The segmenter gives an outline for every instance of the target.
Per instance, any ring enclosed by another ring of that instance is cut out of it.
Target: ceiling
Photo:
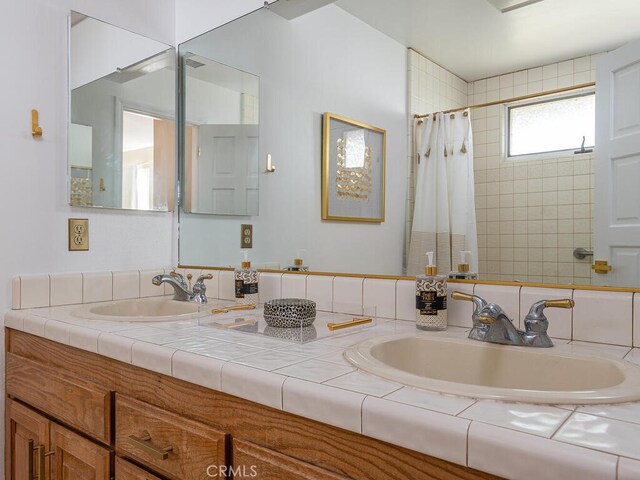
[[[414,49],[465,80],[470,81],[610,50],[640,36],[640,0],[546,0],[502,14],[487,0],[338,0],[335,4],[404,45]]]

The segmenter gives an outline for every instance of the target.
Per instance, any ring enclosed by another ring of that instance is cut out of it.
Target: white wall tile
[[[139,271],[136,270],[132,271],[118,271],[112,272],[113,278],[113,299],[118,300],[136,298],[140,297],[140,276]]]
[[[20,276],[20,304],[22,309],[44,307],[49,306],[50,298],[50,290],[49,275],[27,275],[25,276]]]
[[[228,363],[223,365],[221,373],[221,391],[280,410],[283,408],[283,385],[286,377],[273,373],[262,371],[251,367],[235,364]]]
[[[287,378],[282,388],[283,409],[288,412],[358,433],[362,433],[361,408],[366,395],[337,388],[293,378]]]
[[[172,376],[179,379],[219,391],[221,390],[221,376],[222,366],[226,363],[214,358],[185,351],[177,350],[172,357]]]
[[[570,289],[537,288],[531,287],[522,287],[520,293],[520,324],[524,329],[524,319],[528,313],[532,304],[541,300],[555,300],[559,299],[572,298],[573,291]],[[549,322],[548,334],[552,337],[567,339],[572,339],[572,329],[573,309],[552,308],[548,308],[543,311]]]
[[[220,270],[202,270],[198,275],[205,275],[209,274],[213,276],[211,277],[213,278],[204,280],[204,282],[206,289],[206,294],[207,298],[212,299],[219,299],[219,290]]]
[[[12,280],[12,309],[16,310],[21,308],[20,298],[21,294],[20,285],[21,287],[20,281],[20,277],[14,277]]]
[[[466,465],[467,443],[467,431],[471,422],[468,420],[408,405],[400,404],[384,399],[372,397],[366,397],[362,407],[362,433],[367,436],[398,445],[462,465]]]
[[[302,274],[282,274],[282,298],[299,298],[303,299],[306,298],[306,286],[307,276]]]
[[[396,284],[396,318],[401,320],[416,321],[416,290],[415,281],[407,280],[398,280]]]
[[[89,303],[107,301],[111,301],[113,298],[113,280],[111,272],[97,272],[95,273],[83,273],[83,303]]]
[[[260,302],[263,303],[273,299],[282,298],[282,274],[268,273],[259,273],[259,290]]]
[[[396,309],[396,280],[378,279],[372,279],[366,278],[363,284],[363,305],[367,307],[376,306],[376,317],[395,319]]]
[[[332,309],[334,312],[347,313],[358,315],[362,315],[363,297],[363,278],[347,277],[335,277],[333,283],[333,305]]]
[[[235,300],[235,275],[234,271],[220,271],[219,278],[219,283],[218,287],[219,291],[219,299],[228,300]]]
[[[519,294],[520,286],[491,285],[479,284],[475,286],[474,294],[483,298],[489,303],[495,303],[501,306],[505,313],[513,320],[516,325],[519,325],[520,312],[519,303],[520,305]]]
[[[468,434],[468,466],[486,472],[506,478],[517,478],[521,480],[559,479],[601,480],[614,480],[616,476],[617,457],[588,449],[552,441],[536,436],[472,421]],[[500,454],[500,461],[496,461],[496,452]],[[539,461],[544,458],[544,462]]]
[[[75,304],[79,304],[83,303],[83,278],[81,273],[75,273],[71,274],[54,274],[50,275],[50,305],[54,306]]]
[[[575,304],[573,316],[573,340],[578,340],[629,346],[632,346],[632,314],[633,294],[622,292],[590,291],[585,290],[575,290],[574,295]]]
[[[156,286],[152,284],[152,278],[157,275],[161,275],[165,273],[163,269],[156,270],[143,270],[139,272],[140,276],[140,288],[139,286],[140,297],[146,297],[161,296],[165,294],[164,285]]]
[[[474,310],[474,306],[472,302],[451,299],[451,296],[454,291],[457,291],[468,294],[473,294],[474,288],[474,284],[459,283],[449,283],[448,285],[447,312],[449,325],[464,327],[472,327],[472,321],[471,317]]]
[[[176,350],[166,346],[149,343],[142,341],[137,341],[132,346],[132,364],[145,369],[167,375],[172,375],[172,357]]]
[[[328,311],[332,311],[333,305],[333,281],[334,277],[326,276],[311,275],[307,277],[306,286],[306,298],[312,300],[316,303],[317,310]]]

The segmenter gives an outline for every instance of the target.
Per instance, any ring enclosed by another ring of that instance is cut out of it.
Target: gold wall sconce
[[[39,113],[37,109],[32,109],[31,112],[31,124],[32,136],[35,138],[41,138],[43,134],[43,130],[42,129],[39,125]]]
[[[267,160],[266,173],[271,173],[275,172],[276,169],[272,162],[272,158],[271,154],[267,154]]]

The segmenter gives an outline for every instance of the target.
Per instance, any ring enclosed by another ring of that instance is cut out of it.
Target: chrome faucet
[[[200,275],[194,284],[192,289],[190,289],[188,284],[184,277],[180,274],[172,271],[169,275],[163,274],[157,275],[152,278],[152,283],[157,286],[166,283],[172,286],[174,290],[174,295],[173,299],[179,301],[194,301],[200,304],[207,304],[206,287],[204,281],[213,278],[212,274],[208,274]]]
[[[518,330],[512,321],[498,304],[489,304],[481,297],[460,292],[452,292],[452,299],[472,301],[475,307],[472,317],[473,327],[469,334],[468,338],[480,341],[508,345],[548,348],[554,346],[547,333],[548,321],[543,311],[546,307],[565,308],[572,308],[575,304],[572,299],[552,300],[542,300],[533,304],[524,320],[525,331]]]

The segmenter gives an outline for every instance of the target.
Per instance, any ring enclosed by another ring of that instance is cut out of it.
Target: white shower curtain
[[[471,251],[470,266],[472,272],[478,272],[476,216],[475,211],[475,196],[473,164],[473,146],[470,114],[467,110],[453,114],[440,113],[426,117],[420,135],[415,135],[422,140],[418,150],[420,161],[417,167],[415,193],[415,202],[407,270],[408,275],[415,275],[423,272],[426,261],[425,252],[430,251],[435,252],[439,272],[445,274],[457,268],[461,251]]]

